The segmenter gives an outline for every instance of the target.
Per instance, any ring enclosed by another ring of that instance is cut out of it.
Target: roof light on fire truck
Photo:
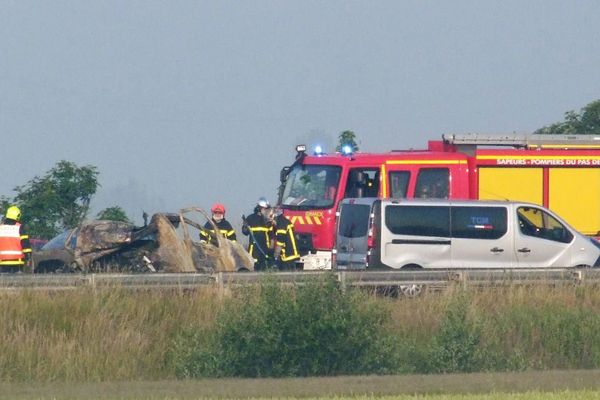
[[[318,155],[316,156],[322,155],[324,154],[322,146],[318,145],[316,145],[314,149],[314,155]]]
[[[344,155],[348,155],[352,154],[352,146],[350,145],[344,145],[342,148],[342,152]]]
[[[297,145],[296,147],[296,151],[299,153],[307,151],[306,150],[306,145]]]

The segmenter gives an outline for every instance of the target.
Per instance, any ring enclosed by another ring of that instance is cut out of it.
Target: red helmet
[[[218,213],[225,214],[225,208],[223,204],[219,203],[216,203],[211,207],[211,211],[214,215],[214,213]]]

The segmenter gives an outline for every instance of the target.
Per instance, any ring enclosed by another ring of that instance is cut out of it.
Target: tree
[[[347,145],[351,146],[353,154],[359,150],[358,144],[356,142],[356,134],[350,130],[346,130],[339,134],[338,139],[338,144],[336,148],[336,152],[341,152],[343,147]]]
[[[74,163],[63,160],[59,162],[42,177],[36,176],[23,186],[19,186],[14,189],[17,193],[13,202],[21,208],[23,221],[28,227],[31,236],[49,239],[64,229],[75,227],[81,223],[86,216],[89,209],[89,204],[99,185],[97,179],[98,173],[96,167],[87,165],[80,168]]]
[[[552,124],[541,128],[535,131],[534,134],[600,134],[600,100],[596,100],[582,108],[580,113],[576,113],[575,111],[567,111],[565,114],[565,121]]]
[[[113,206],[104,209],[97,214],[97,219],[104,220],[116,221],[120,221],[124,222],[131,223],[131,221],[128,217],[125,211],[119,206]]]

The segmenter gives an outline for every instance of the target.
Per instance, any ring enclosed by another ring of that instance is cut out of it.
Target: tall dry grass
[[[97,290],[81,289],[72,291],[50,292],[35,291],[0,294],[0,381],[91,381],[165,378],[172,376],[164,361],[173,333],[182,329],[211,323],[219,306],[214,290],[209,289],[190,292],[178,291],[132,291],[116,287]]]
[[[408,372],[457,372],[543,369],[600,368],[600,288],[593,286],[514,286],[509,285],[492,289],[469,289],[465,291],[458,287],[441,295],[431,295],[413,299],[400,299],[390,303],[395,332],[417,353],[408,355],[432,358],[441,340],[440,332],[447,333],[450,322],[450,334],[474,334],[477,342],[470,364],[475,369],[451,370],[437,369],[430,364],[421,365],[417,362],[409,366]],[[464,321],[449,321],[448,315],[459,310],[464,312]],[[447,343],[446,346],[461,346],[460,337],[455,337],[454,343]]]
[[[175,369],[169,362],[174,343],[181,333],[195,330],[204,331],[212,329],[223,304],[215,289],[157,291],[133,290],[115,287],[92,290],[86,288],[70,291],[50,292],[38,291],[0,292],[0,381],[79,382],[170,379],[176,377]],[[440,294],[426,294],[417,298],[364,298],[388,311],[390,328],[398,340],[398,373],[423,372],[498,371],[558,368],[600,368],[600,289],[593,287],[508,287],[489,290],[453,290]]]

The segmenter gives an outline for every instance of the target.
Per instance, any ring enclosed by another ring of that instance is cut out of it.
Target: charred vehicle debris
[[[149,223],[141,227],[128,223],[115,221],[101,220],[86,221],[76,228],[68,230],[52,239],[39,249],[33,251],[33,273],[82,272],[86,273],[115,272],[141,273],[148,272],[223,272],[252,271],[254,261],[240,243],[230,241],[221,236],[217,237],[217,244],[212,244],[199,240],[199,233],[205,220],[212,221],[209,215],[200,208],[192,207],[181,210],[177,213],[157,213],[152,216]]]

